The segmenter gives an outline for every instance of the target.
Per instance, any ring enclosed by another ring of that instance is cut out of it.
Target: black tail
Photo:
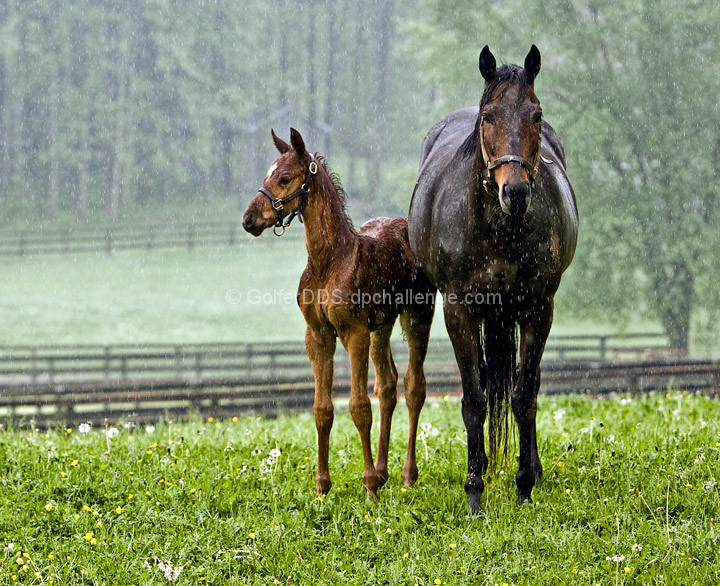
[[[517,353],[517,336],[515,324],[495,323],[485,325],[484,339],[487,368],[487,385],[489,430],[488,435],[488,449],[490,460],[496,464],[508,458],[510,434],[510,400],[516,377]]]

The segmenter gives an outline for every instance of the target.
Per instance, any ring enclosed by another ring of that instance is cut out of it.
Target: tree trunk
[[[377,71],[378,76],[374,103],[376,110],[371,131],[372,141],[370,146],[372,155],[372,170],[370,174],[370,197],[377,197],[380,186],[382,161],[384,161],[382,144],[384,143],[383,136],[386,111],[386,103],[388,83],[388,68],[392,30],[393,0],[388,0],[382,4],[382,11],[380,15],[378,36]]]
[[[678,261],[657,272],[654,281],[656,310],[671,347],[677,349],[682,357],[688,354],[690,323],[694,292],[694,277],[684,262]]]

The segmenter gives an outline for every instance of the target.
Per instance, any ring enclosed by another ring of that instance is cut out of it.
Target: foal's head
[[[294,217],[302,213],[311,184],[318,169],[314,156],[307,151],[302,137],[298,131],[292,127],[290,145],[283,141],[271,130],[272,139],[280,155],[270,167],[261,188],[245,209],[242,222],[243,228],[254,236],[258,236],[266,229],[273,226],[276,235],[281,235]]]
[[[534,91],[534,81],[540,70],[540,52],[534,44],[525,59],[523,68],[513,65],[504,65],[497,69],[495,58],[486,45],[479,56],[479,69],[486,82],[480,106],[479,121],[479,141],[486,169],[485,186],[489,193],[497,195],[502,211],[509,215],[523,215],[530,205],[540,152],[542,110]]]

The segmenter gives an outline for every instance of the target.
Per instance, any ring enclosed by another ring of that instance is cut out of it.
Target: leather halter
[[[499,187],[495,181],[492,172],[496,168],[508,163],[518,163],[529,172],[529,176],[530,192],[534,190],[539,164],[541,158],[540,151],[540,147],[542,139],[542,133],[538,141],[538,146],[534,164],[530,162],[522,156],[510,154],[491,160],[488,156],[484,142],[483,130],[484,118],[481,116],[479,127],[479,137],[482,155],[485,166],[483,173],[483,184],[487,190],[496,194],[499,193]]]
[[[300,222],[303,223],[303,219],[302,214],[306,205],[312,177],[317,174],[318,166],[315,157],[309,153],[311,161],[306,172],[303,183],[299,189],[284,198],[278,198],[267,189],[262,187],[257,191],[267,197],[271,202],[273,208],[277,215],[277,220],[273,228],[273,233],[278,237],[282,236],[295,217],[299,217]],[[289,215],[285,218],[283,211],[284,205],[297,198],[300,198],[300,202],[297,208]]]

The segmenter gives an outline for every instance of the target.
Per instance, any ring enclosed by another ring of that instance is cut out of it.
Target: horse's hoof
[[[387,468],[377,468],[376,466],[376,472],[379,478],[379,484],[378,489],[383,487],[387,482],[389,478],[389,474]]]
[[[532,504],[532,500],[529,494],[527,495],[520,495],[519,493],[517,500],[517,506],[521,506],[527,503],[528,504]]]
[[[402,476],[403,482],[406,486],[410,486],[416,482],[418,478],[418,469],[416,465],[411,466],[405,465],[402,470]]]
[[[316,476],[315,485],[316,494],[319,496],[326,495],[330,491],[332,484],[329,476],[321,476]]]
[[[369,495],[375,500],[377,500],[377,492],[381,487],[384,482],[382,480],[379,474],[375,473],[365,473],[363,476],[363,483],[365,486]]]
[[[473,475],[466,480],[465,487],[468,509],[473,513],[478,515],[481,511],[481,497],[484,490],[484,482],[481,477]]]

